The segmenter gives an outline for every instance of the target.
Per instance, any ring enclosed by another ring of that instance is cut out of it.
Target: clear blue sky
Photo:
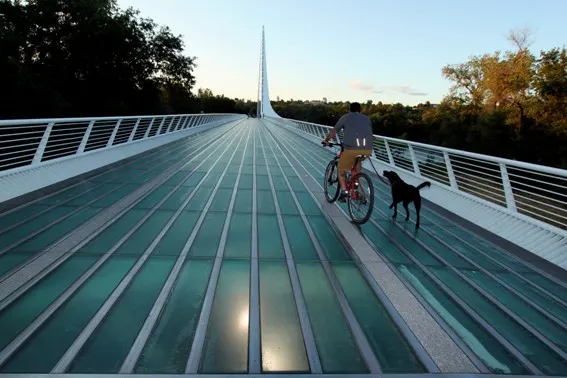
[[[265,26],[270,97],[286,99],[319,100],[326,96],[330,100],[401,102],[410,105],[428,101],[438,103],[447,92],[450,85],[441,75],[443,65],[464,62],[469,56],[513,48],[505,37],[511,28],[528,27],[533,31],[531,50],[535,52],[565,45],[567,41],[567,0],[389,0],[284,0],[118,0],[120,7],[132,6],[158,23],[168,25],[174,33],[184,35],[187,55],[197,56],[196,87],[210,88],[214,93],[234,97],[256,99],[261,35],[261,27]]]

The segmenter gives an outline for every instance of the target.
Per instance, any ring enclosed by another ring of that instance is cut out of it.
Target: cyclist
[[[354,102],[350,104],[350,112],[345,114],[339,119],[334,127],[329,133],[322,143],[324,145],[328,145],[329,141],[342,129],[344,130],[343,146],[344,150],[341,155],[338,164],[339,182],[341,190],[339,201],[344,202],[349,193],[346,191],[345,176],[345,172],[353,167],[357,155],[361,155],[365,158],[360,159],[355,169],[355,174],[361,172],[361,161],[371,155],[373,138],[371,121],[369,117],[361,112],[361,107],[360,103]]]

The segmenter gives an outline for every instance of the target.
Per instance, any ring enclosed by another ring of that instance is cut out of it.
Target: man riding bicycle
[[[340,130],[344,128],[344,135],[343,142],[344,150],[338,163],[338,175],[341,192],[339,197],[339,201],[344,202],[347,195],[345,180],[345,172],[353,167],[357,156],[362,155],[364,159],[360,159],[355,169],[355,174],[361,172],[361,161],[372,154],[372,144],[373,138],[371,121],[369,117],[361,112],[361,105],[356,102],[350,103],[350,112],[345,114],[341,117],[322,143],[328,145],[329,140],[335,137]]]

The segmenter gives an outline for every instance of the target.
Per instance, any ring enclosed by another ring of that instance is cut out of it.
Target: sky
[[[414,104],[427,101],[438,104],[448,92],[451,83],[442,77],[442,66],[466,62],[470,56],[514,49],[506,37],[511,29],[528,28],[533,32],[531,49],[534,53],[567,45],[567,0],[361,0],[357,1],[333,0],[117,0],[121,8],[132,7],[141,11],[141,16],[152,18],[157,24],[169,26],[173,33],[184,37],[186,55],[197,57],[195,93],[198,88],[210,88],[214,94],[256,100],[262,25],[265,29],[267,65],[270,98],[309,100],[348,101]]]

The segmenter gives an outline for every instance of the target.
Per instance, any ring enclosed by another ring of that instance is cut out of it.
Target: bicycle
[[[345,185],[348,192],[347,201],[349,215],[354,223],[361,224],[367,222],[371,215],[373,210],[374,200],[374,189],[372,181],[366,173],[362,172],[355,174],[355,169],[358,163],[365,159],[361,156],[357,156],[353,167],[345,172]],[[332,203],[337,200],[340,190],[340,186],[338,180],[338,162],[344,150],[343,143],[328,143],[328,147],[341,146],[340,151],[327,165],[324,178],[324,191],[327,202]],[[357,202],[370,205],[363,217],[357,217],[354,213],[353,209]],[[330,189],[330,186],[336,182],[336,189]],[[369,193],[366,194],[364,188],[368,188]],[[361,181],[366,181],[366,184],[362,184]]]

